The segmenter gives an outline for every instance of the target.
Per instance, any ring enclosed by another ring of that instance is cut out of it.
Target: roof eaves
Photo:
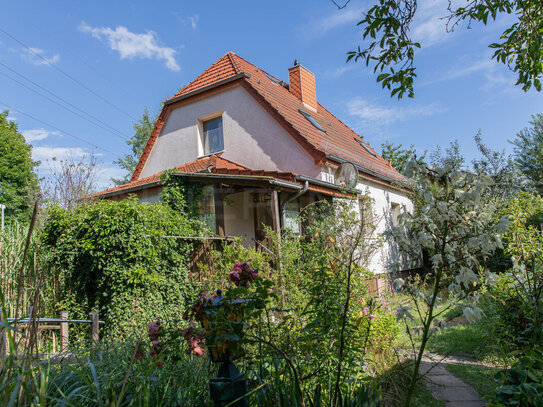
[[[391,184],[391,186],[400,187],[400,186],[407,189],[411,189],[407,183],[397,179],[392,178],[380,173],[365,167],[361,165],[347,160],[341,157],[337,156],[333,154],[327,154],[326,158],[330,159],[339,163],[351,162],[358,170],[375,177],[380,180],[385,181]]]
[[[120,189],[100,194],[93,196],[96,198],[107,198],[113,196],[130,193],[133,192],[145,189],[152,187],[161,185],[162,184],[161,180],[157,180],[159,181],[155,181],[148,183],[141,184],[136,186],[122,189]]]
[[[363,193],[358,189],[340,185],[334,184],[314,178],[301,175],[297,175],[296,180],[304,181],[308,181],[310,183],[328,188],[330,189],[337,190],[344,193],[359,194]]]
[[[243,72],[232,76],[222,80],[203,87],[182,95],[166,100],[164,103],[165,106],[170,105],[176,102],[189,98],[193,96],[207,91],[231,82],[241,79],[246,78],[250,78],[251,76],[250,74]]]

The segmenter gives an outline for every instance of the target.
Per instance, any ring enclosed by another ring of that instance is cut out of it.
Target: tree
[[[27,144],[22,134],[19,133],[16,123],[7,119],[9,111],[4,111],[0,116],[0,204],[6,205],[5,217],[13,217],[21,219],[29,219],[31,212],[31,197],[38,192],[38,186],[37,177],[34,171],[34,167],[39,164],[33,161],[31,157],[32,146]]]
[[[414,145],[412,144],[407,148],[403,148],[402,144],[397,145],[393,143],[389,142],[385,142],[381,144],[382,150],[381,154],[384,159],[391,162],[391,165],[398,171],[403,174],[405,171],[407,165],[411,159],[416,157],[416,150]]]
[[[490,191],[490,197],[498,199],[511,197],[521,190],[529,190],[530,186],[528,181],[525,176],[521,172],[517,164],[512,156],[505,153],[505,150],[493,150],[483,143],[480,130],[474,137],[474,138],[481,157],[472,161],[473,172],[477,175],[488,175],[493,181]]]
[[[397,311],[397,318],[403,320],[407,328],[411,327],[423,332],[420,345],[416,352],[414,371],[404,406],[409,407],[416,384],[419,379],[418,373],[428,338],[437,330],[433,325],[434,320],[451,306],[436,312],[436,306],[443,289],[447,288],[453,304],[463,300],[468,302],[463,314],[469,319],[480,316],[482,311],[476,307],[481,262],[502,246],[501,235],[506,232],[510,222],[504,217],[494,224],[491,214],[494,211],[481,200],[481,196],[492,182],[489,176],[476,177],[470,173],[446,164],[442,167],[431,167],[421,161],[412,160],[405,173],[413,186],[414,201],[421,203],[415,213],[406,212],[399,216],[399,225],[386,232],[387,235],[393,237],[404,252],[412,258],[417,258],[423,250],[428,252],[429,262],[424,265],[424,281],[406,286],[406,291],[411,297],[414,304],[414,310],[422,323],[422,328],[413,326],[411,322],[414,318],[410,313],[411,308],[407,306],[400,306]],[[399,279],[395,281],[397,287],[403,285],[403,281]]]
[[[529,122],[531,126],[520,131],[514,140],[509,142],[515,146],[514,150],[515,160],[519,167],[521,172],[533,183],[540,194],[543,194],[543,113],[532,115],[532,120]]]
[[[129,182],[132,175],[142,154],[144,149],[157,121],[157,116],[151,117],[147,108],[146,107],[139,121],[134,123],[133,126],[135,133],[126,143],[131,147],[131,154],[128,154],[116,161],[114,163],[119,165],[128,172],[122,179],[116,179],[112,178],[112,180],[115,184],[120,185]]]
[[[57,204],[69,209],[81,202],[87,197],[96,191],[96,179],[99,167],[95,155],[91,154],[90,156],[77,157],[73,155],[66,155],[60,159],[53,157],[52,162],[48,163],[51,173],[49,177],[43,181],[43,192],[46,201]]]
[[[543,74],[543,42],[541,34],[543,30],[543,3],[539,0],[469,0],[465,6],[458,6],[456,2],[444,1],[444,29],[451,32],[462,22],[466,21],[469,28],[473,22],[487,24],[489,19],[496,20],[499,15],[505,14],[515,16],[513,24],[503,32],[498,41],[488,46],[494,49],[493,59],[506,65],[518,75],[517,83],[526,91],[532,86],[541,92],[541,78]],[[391,96],[397,96],[400,100],[406,93],[410,97],[414,97],[414,80],[417,76],[414,62],[416,49],[421,47],[420,43],[414,42],[411,37],[410,30],[420,0],[375,0],[374,5],[365,13],[363,19],[358,24],[362,29],[363,40],[369,39],[370,43],[367,47],[348,52],[347,60],[364,61],[367,67],[371,62],[374,69],[374,73],[378,73],[377,80],[391,92]],[[339,9],[347,5],[341,6],[334,2]]]

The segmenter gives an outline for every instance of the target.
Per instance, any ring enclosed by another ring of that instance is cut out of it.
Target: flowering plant
[[[258,272],[252,268],[249,262],[249,261],[241,263],[236,263],[233,269],[229,274],[229,278],[237,287],[241,286],[246,288],[250,288],[250,283],[258,278]]]

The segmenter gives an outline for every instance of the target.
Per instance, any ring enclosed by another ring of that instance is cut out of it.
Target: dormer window
[[[222,117],[218,117],[213,119],[204,121],[202,124],[203,132],[203,139],[204,155],[207,155],[222,151],[224,150],[223,130],[222,121]]]

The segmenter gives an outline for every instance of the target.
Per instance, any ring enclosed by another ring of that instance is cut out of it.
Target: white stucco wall
[[[222,114],[223,124],[224,151],[222,157],[256,170],[286,171],[298,173],[313,177],[320,177],[320,170],[308,152],[304,150],[252,96],[243,87],[237,87],[196,102],[182,106],[172,111],[168,116],[165,124],[142,171],[141,178],[196,160],[203,152],[200,144],[201,120]]]
[[[382,235],[385,230],[389,229],[393,226],[393,222],[391,208],[392,204],[399,204],[402,211],[413,212],[413,203],[405,194],[393,188],[375,184],[371,182],[359,182],[357,189],[364,191],[369,191],[368,195],[372,200],[372,206],[374,218],[377,222],[376,234]],[[377,274],[409,269],[414,267],[403,254],[399,252],[397,245],[390,239],[385,241],[381,249],[372,259],[371,264],[372,271]],[[393,267],[393,263],[399,263],[399,267]]]
[[[224,223],[225,235],[241,237],[243,246],[247,248],[254,247],[255,228],[254,226],[253,203],[251,194],[247,192],[242,192],[238,193],[232,194],[226,196],[223,208],[224,212]]]
[[[406,193],[390,187],[367,180],[359,179],[356,188],[372,199],[372,210],[374,219],[377,223],[375,234],[382,236],[383,232],[392,227],[393,223],[391,208],[393,203],[399,205],[402,211],[412,212],[414,207],[412,201],[407,197]],[[372,258],[370,264],[370,270],[376,274],[381,274],[393,271],[409,269],[415,267],[403,254],[399,252],[397,245],[390,239],[385,241],[381,249]],[[337,167],[331,166],[322,166],[320,179],[329,182],[334,182],[334,174]],[[353,209],[358,211],[358,202],[353,202]],[[391,266],[397,262],[401,263],[399,268]]]

